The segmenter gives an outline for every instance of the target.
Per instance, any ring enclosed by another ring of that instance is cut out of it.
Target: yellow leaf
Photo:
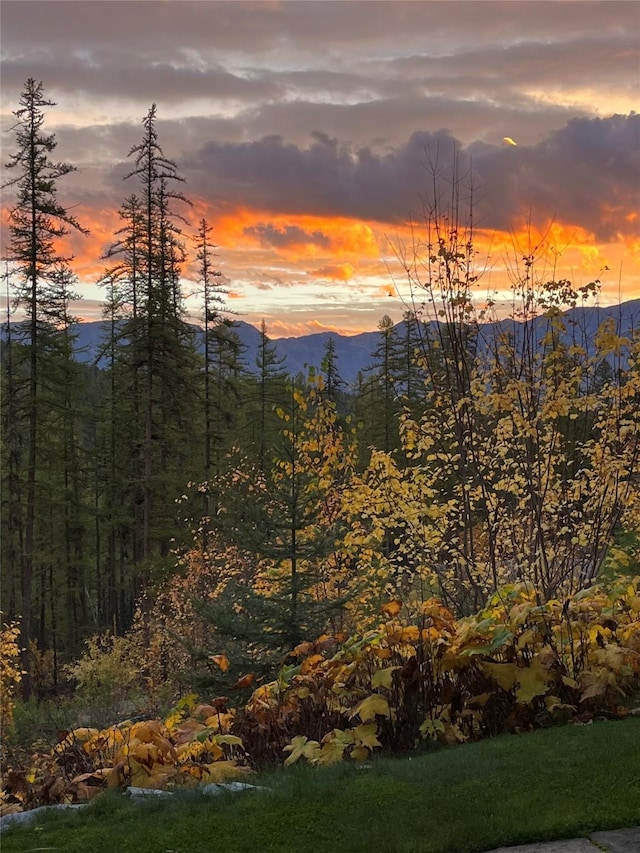
[[[73,736],[78,740],[83,742],[95,736],[99,733],[98,729],[92,728],[82,727],[76,729],[72,731]]]
[[[325,658],[320,654],[314,654],[304,659],[301,665],[301,669],[300,670],[301,674],[307,674],[315,669],[319,663],[321,663]]]
[[[351,751],[350,756],[353,759],[359,761],[366,761],[369,756],[369,751],[366,747],[362,746],[357,746]]]
[[[372,694],[357,705],[350,714],[350,719],[358,715],[363,723],[371,720],[375,720],[377,714],[387,717],[391,715],[388,702],[386,698],[379,694]]]
[[[564,703],[556,696],[550,695],[544,698],[546,709],[551,713],[556,710],[566,710],[576,712],[576,706]]]
[[[498,683],[503,690],[508,691],[514,687],[516,679],[516,666],[512,663],[495,663],[484,661],[480,663],[483,671]]]
[[[392,651],[387,648],[378,646],[374,646],[371,651],[374,656],[380,659],[384,660],[388,659],[392,657]]]
[[[141,743],[148,743],[152,741],[155,735],[159,733],[160,729],[159,721],[146,721],[134,724],[130,731],[130,737],[138,739]]]
[[[379,747],[381,744],[377,737],[377,723],[373,722],[372,723],[362,724],[353,729],[353,737],[357,745],[370,748]]]
[[[235,745],[242,746],[243,744],[242,740],[240,737],[232,735],[216,735],[214,738],[215,742],[219,744]]]
[[[518,668],[517,675],[518,688],[516,692],[516,701],[523,704],[528,704],[534,698],[542,695],[547,692],[549,680],[549,672],[540,665],[536,665],[536,660],[530,667]]]
[[[233,761],[215,761],[217,762],[202,765],[202,780],[211,783],[222,783],[231,780],[237,780],[253,773],[250,768],[236,765]]]
[[[313,760],[319,754],[320,748],[320,744],[314,740],[309,740],[305,735],[300,735],[293,738],[290,744],[284,747],[284,751],[291,753],[285,761],[283,766],[289,766],[297,761],[300,757],[304,757],[309,761]]]
[[[407,643],[417,642],[420,638],[420,629],[416,626],[408,626],[403,628],[401,634],[401,638],[402,642]]]
[[[323,738],[322,747],[316,760],[318,764],[326,765],[335,763],[342,760],[345,750],[353,744],[353,734],[349,731],[344,731],[335,729]]]

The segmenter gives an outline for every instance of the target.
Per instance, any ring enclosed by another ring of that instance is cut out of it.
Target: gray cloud
[[[609,86],[622,87],[631,92],[638,86],[638,63],[637,48],[640,23],[637,15],[635,26],[612,37],[606,34],[591,34],[578,39],[572,32],[569,37],[543,42],[532,39],[499,48],[478,46],[462,51],[453,51],[437,56],[426,54],[401,57],[389,61],[389,67],[401,80],[410,81],[412,85],[426,84],[449,94],[473,91],[484,93],[488,88],[504,94],[517,92],[520,88],[555,87],[597,88]]]
[[[244,229],[244,233],[248,236],[257,238],[262,245],[271,246],[278,248],[307,245],[314,245],[325,248],[330,247],[330,240],[324,233],[318,230],[308,232],[297,226],[276,227],[269,223],[259,223]]]
[[[28,75],[45,81],[49,92],[59,100],[84,97],[91,104],[110,98],[136,105],[157,101],[171,107],[201,99],[210,103],[209,115],[228,114],[230,106],[264,112],[266,103],[359,104],[364,116],[370,101],[379,102],[382,113],[397,99],[443,99],[463,106],[475,99],[498,108],[537,111],[541,104],[520,103],[523,91],[571,86],[603,92],[612,86],[631,97],[638,87],[637,51],[638,19],[636,4],[625,2],[439,2],[419,3],[396,0],[389,2],[218,2],[111,0],[3,0],[0,9],[2,21],[2,86],[7,100],[14,98]],[[343,139],[356,142],[357,136],[347,133]]]
[[[286,89],[271,76],[254,74],[245,77],[231,73],[220,67],[210,66],[203,68],[160,61],[142,65],[139,58],[126,53],[111,52],[107,55],[95,54],[89,64],[80,62],[74,56],[42,58],[22,57],[6,64],[3,70],[3,86],[19,91],[25,80],[31,76],[38,80],[46,80],[49,88],[60,98],[67,92],[100,98],[116,96],[134,102],[150,103],[161,99],[167,106],[205,98],[223,103],[228,100],[249,103],[282,97]],[[78,69],[82,67],[82,75],[78,77]]]
[[[562,221],[585,227],[601,240],[610,240],[618,233],[636,233],[637,225],[624,217],[636,207],[640,173],[640,115],[574,119],[539,144],[516,147],[478,143],[464,147],[447,131],[414,133],[405,144],[383,155],[366,148],[352,149],[320,133],[306,149],[274,136],[240,144],[209,142],[182,163],[189,181],[209,198],[244,207],[272,210],[279,213],[350,217],[396,224],[420,215],[418,193],[429,188],[429,163],[438,151],[438,168],[446,180],[456,155],[463,174],[472,163],[475,184],[480,188],[476,213],[484,227],[507,228],[512,220],[531,209],[535,218],[557,217]]]
[[[29,46],[46,45],[52,53],[92,53],[108,42],[135,53],[144,62],[180,52],[185,46],[207,57],[213,50],[256,55],[332,46],[334,50],[367,53],[378,46],[384,53],[390,39],[401,38],[402,50],[411,50],[415,44],[422,44],[437,53],[446,53],[453,46],[465,47],[485,41],[501,46],[522,42],[523,32],[531,41],[557,41],[560,33],[570,33],[572,38],[595,32],[616,36],[637,29],[637,8],[623,0],[606,0],[599,2],[494,2],[411,2],[367,2],[363,0],[336,3],[274,2],[267,0],[232,2],[164,2],[140,0],[93,0],[84,3],[73,0],[2,0],[3,41],[14,56]]]

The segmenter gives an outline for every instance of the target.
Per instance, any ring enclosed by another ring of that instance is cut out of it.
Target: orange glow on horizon
[[[243,307],[241,318],[254,323],[264,316],[273,336],[294,336],[322,330],[352,334],[372,330],[385,312],[401,317],[403,303],[410,306],[412,296],[400,257],[394,257],[383,224],[337,217],[273,214],[266,210],[240,209],[212,209],[197,197],[192,207],[185,211],[188,222],[182,226],[189,260],[184,267],[185,280],[197,281],[194,237],[202,217],[210,223],[216,260],[228,286],[227,300]],[[609,243],[598,242],[587,229],[558,220],[530,225],[524,216],[508,231],[476,231],[477,268],[483,273],[476,288],[479,303],[493,293],[507,293],[522,270],[522,257],[532,253],[538,258],[536,272],[541,279],[568,278],[578,287],[597,278],[602,281],[601,297],[604,304],[640,297],[640,235],[618,235]],[[78,278],[83,301],[78,304],[75,314],[95,318],[103,291],[95,285],[100,277],[117,259],[100,258],[108,246],[117,239],[116,231],[123,225],[116,209],[99,209],[83,204],[72,211],[82,225],[91,229],[88,237],[73,232],[60,242],[61,253],[75,255],[71,265]],[[388,226],[396,245],[406,247],[408,261],[413,261],[411,246],[418,244],[422,236],[420,224],[413,226]],[[638,223],[638,211],[630,211],[624,218],[627,223]],[[2,209],[3,232],[7,224],[7,206]]]

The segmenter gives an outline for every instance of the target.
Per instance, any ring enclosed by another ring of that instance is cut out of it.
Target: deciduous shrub
[[[627,714],[624,700],[640,687],[640,596],[637,580],[624,579],[608,588],[596,585],[564,600],[544,601],[528,584],[511,584],[499,590],[479,613],[458,620],[435,597],[409,610],[399,599],[385,606],[386,621],[366,634],[345,639],[323,637],[315,643],[301,643],[292,654],[299,660],[281,670],[278,679],[257,688],[237,729],[251,755],[273,757],[278,749],[289,749],[289,762],[303,756],[312,762],[327,763],[347,755],[362,759],[375,747],[397,750],[414,748],[422,741],[460,742],[505,732],[519,732],[566,721]]]
[[[3,624],[0,630],[0,731],[6,735],[7,730],[11,727],[15,705],[14,701],[16,690],[22,679],[23,673],[20,663],[20,649],[18,643],[20,633],[19,624],[15,623]]]

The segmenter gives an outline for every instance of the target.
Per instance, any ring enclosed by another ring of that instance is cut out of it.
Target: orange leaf
[[[215,709],[212,705],[208,704],[200,704],[193,710],[192,716],[197,717],[201,717],[205,719],[212,715],[216,713]]]
[[[252,672],[240,677],[234,686],[234,688],[239,689],[250,687],[254,683],[256,674]]]
[[[382,606],[382,612],[390,618],[395,618],[401,610],[402,606],[402,602],[399,600],[393,600]]]
[[[337,641],[335,637],[324,634],[319,637],[313,644],[313,650],[318,653],[334,648],[337,644]]]
[[[230,663],[228,659],[223,653],[219,655],[210,655],[209,658],[211,660],[220,668],[222,672],[226,672],[230,668]]]
[[[302,663],[300,670],[301,674],[307,674],[312,671],[316,666],[324,660],[323,656],[320,654],[315,654],[305,659]]]

